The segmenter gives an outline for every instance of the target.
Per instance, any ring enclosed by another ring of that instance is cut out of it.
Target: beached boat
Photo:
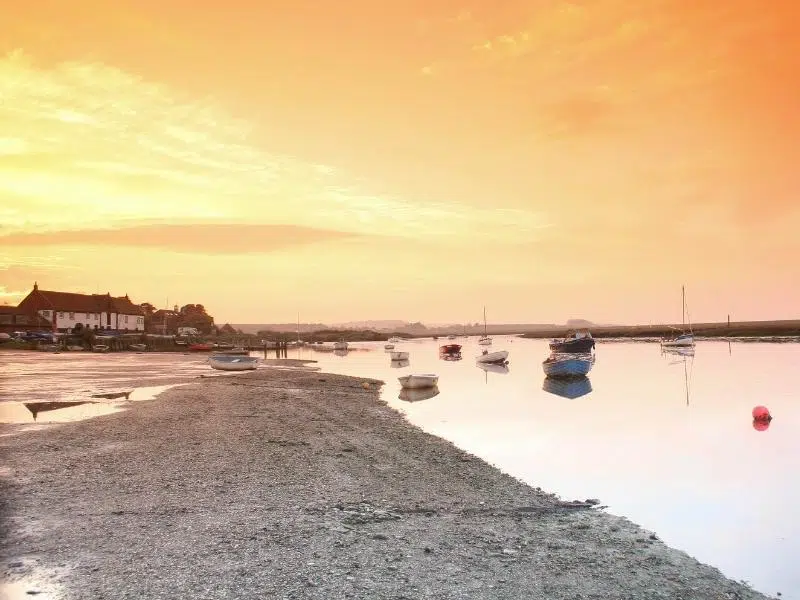
[[[435,386],[424,388],[407,388],[401,389],[398,398],[401,400],[409,402],[413,402],[425,400],[434,397],[440,393],[438,386],[434,385]]]
[[[393,368],[404,368],[409,366],[411,362],[407,359],[403,359],[405,360],[390,360],[390,367]]]
[[[212,344],[204,343],[195,343],[188,346],[188,350],[192,352],[209,352],[213,350]]]
[[[486,364],[501,364],[506,362],[509,354],[509,352],[504,350],[491,352],[485,351],[480,355],[476,358],[476,362]]]
[[[409,360],[409,352],[405,351],[392,351],[390,355],[391,360],[395,361],[404,360]]]
[[[661,341],[661,347],[693,347],[695,343],[694,337],[691,331],[691,325],[689,322],[689,332],[686,332],[687,314],[685,296],[685,286],[682,286],[682,328],[683,332],[672,338],[663,338]]]
[[[211,367],[215,369],[229,371],[237,371],[252,370],[257,368],[258,358],[254,357],[223,354],[214,354],[209,357],[208,361]]]
[[[439,375],[431,374],[411,374],[411,375],[400,377],[398,379],[403,389],[417,389],[435,387],[438,383]]]
[[[131,344],[129,347],[130,350],[139,352],[146,351],[148,347],[144,344]]]
[[[586,395],[592,391],[591,383],[588,377],[584,376],[580,376],[567,379],[550,377],[545,378],[543,383],[542,390],[565,398],[572,399]]]
[[[92,351],[95,352],[108,352],[110,351],[110,347],[108,345],[102,344],[96,344],[92,346]]]
[[[334,342],[333,346],[335,350],[347,350],[349,345],[348,342],[344,341],[336,341],[338,342]]]
[[[83,351],[84,347],[83,346],[75,345],[68,345],[67,348],[68,351]]]
[[[595,341],[591,334],[588,330],[579,330],[569,334],[562,339],[553,339],[549,344],[550,350],[554,352],[565,353],[590,353],[595,347]]]
[[[553,354],[541,364],[545,373],[548,377],[573,377],[584,376],[588,374],[594,364],[595,360],[594,355],[590,354]]]

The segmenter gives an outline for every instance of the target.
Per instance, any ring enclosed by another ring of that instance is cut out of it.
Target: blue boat
[[[595,357],[591,354],[559,354],[555,353],[546,359],[542,364],[545,375],[549,377],[559,377],[564,378],[584,376],[588,374],[595,362]]]
[[[569,399],[574,399],[589,394],[592,390],[591,383],[588,377],[583,376],[566,379],[560,378],[546,377],[543,383],[542,389],[547,392]]]

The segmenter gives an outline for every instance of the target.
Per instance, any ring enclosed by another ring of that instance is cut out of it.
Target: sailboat
[[[484,321],[484,335],[480,337],[478,343],[481,345],[492,345],[492,338],[487,335],[486,314],[485,305],[483,309]]]
[[[661,341],[661,347],[693,347],[695,344],[693,333],[691,331],[691,326],[689,323],[689,333],[686,332],[686,315],[685,286],[682,286],[682,326],[683,332],[676,337],[663,339]]]

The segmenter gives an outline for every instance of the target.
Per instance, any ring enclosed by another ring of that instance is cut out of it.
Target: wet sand
[[[374,598],[379,599],[454,598],[623,598],[744,599],[766,598],[660,542],[654,534],[582,502],[565,502],[518,481],[444,441],[414,427],[379,400],[379,382],[327,374],[313,369],[265,369],[237,376],[207,379],[169,390],[154,401],[137,404],[126,412],[14,435],[16,425],[0,425],[0,490],[2,513],[0,555],[4,580],[28,597],[99,598]]]

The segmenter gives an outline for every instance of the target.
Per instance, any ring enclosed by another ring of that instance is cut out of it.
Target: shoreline
[[[38,577],[34,591],[64,585],[65,598],[106,597],[148,598],[179,594],[194,597],[367,598],[573,598],[577,597],[654,598],[683,597],[761,599],[768,597],[724,577],[719,571],[669,547],[628,520],[594,509],[594,502],[566,502],[505,474],[478,458],[414,426],[379,398],[381,381],[332,374],[306,367],[261,369],[241,375],[190,381],[123,412],[0,438],[2,510],[0,553],[5,580],[14,584]]]

